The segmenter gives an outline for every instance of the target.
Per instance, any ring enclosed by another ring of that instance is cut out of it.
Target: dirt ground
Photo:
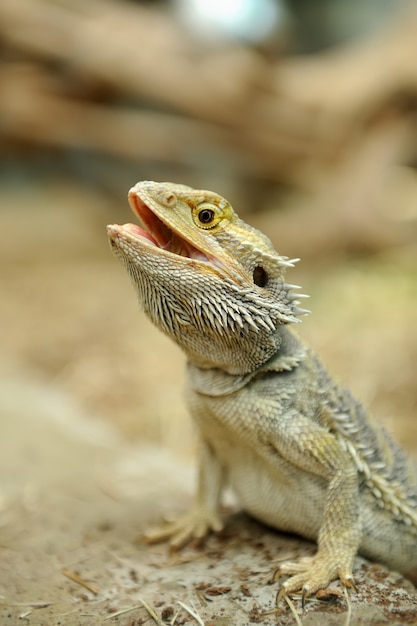
[[[294,537],[283,537],[236,513],[222,536],[211,538],[204,549],[189,548],[179,555],[169,555],[165,546],[145,547],[139,540],[146,526],[187,507],[192,492],[195,437],[182,403],[183,355],[151,326],[139,310],[127,277],[109,251],[105,235],[105,223],[131,221],[128,204],[64,182],[27,186],[10,186],[0,191],[2,245],[0,249],[0,327],[2,331],[0,362],[0,403],[2,435],[0,439],[0,624],[66,625],[114,623],[131,626],[144,623],[225,625],[242,624],[295,624],[295,618],[287,604],[274,613],[275,588],[265,584],[278,559],[314,548]],[[293,270],[291,282],[299,282],[312,297],[308,306],[314,311],[303,323],[300,332],[320,353],[328,366],[376,413],[410,453],[417,457],[417,441],[415,365],[417,357],[416,308],[417,284],[415,250],[403,249],[374,257],[334,263],[329,259]],[[397,575],[357,559],[358,594],[350,594],[351,624],[417,624],[417,593],[412,585]],[[295,601],[303,625],[322,624],[325,611],[327,624],[348,623],[348,603],[337,584],[331,601],[310,603],[304,613]],[[286,252],[278,231],[269,233],[282,253]]]

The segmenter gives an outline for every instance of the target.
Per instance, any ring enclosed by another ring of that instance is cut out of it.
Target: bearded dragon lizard
[[[153,534],[151,540],[170,539],[173,546],[181,546],[189,540],[223,528],[219,510],[223,486],[229,480],[244,509],[259,520],[279,530],[293,532],[319,543],[316,555],[282,565],[276,575],[289,574],[277,597],[301,591],[303,600],[338,578],[346,586],[354,587],[352,568],[356,552],[403,572],[417,566],[417,469],[381,426],[345,388],[336,385],[319,360],[290,327],[308,310],[300,309],[296,286],[285,283],[285,270],[296,262],[278,254],[267,237],[241,220],[224,197],[209,191],[193,189],[184,185],[144,181],[136,184],[129,192],[130,205],[145,227],[131,224],[107,226],[111,247],[130,275],[144,310],[154,324],[182,347],[187,357],[187,401],[201,437],[201,450],[198,488],[194,506],[187,515]]]

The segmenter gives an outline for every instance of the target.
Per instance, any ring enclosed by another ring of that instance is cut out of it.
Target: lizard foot
[[[176,549],[180,548],[193,539],[202,539],[211,531],[217,532],[223,529],[223,523],[218,515],[201,508],[197,508],[192,510],[187,514],[174,521],[167,523],[164,527],[149,531],[145,533],[144,538],[145,542],[150,543],[156,543],[168,540],[171,548]]]
[[[277,595],[277,605],[284,596],[301,591],[302,597],[302,606],[304,606],[306,599],[311,595],[322,589],[324,589],[334,580],[339,578],[346,587],[353,588],[356,592],[356,587],[352,573],[350,559],[337,558],[333,556],[318,554],[312,557],[306,557],[296,562],[288,562],[281,565],[274,574],[272,582],[277,581],[281,575],[289,574],[292,575],[282,586]]]

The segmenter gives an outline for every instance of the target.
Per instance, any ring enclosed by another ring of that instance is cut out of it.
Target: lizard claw
[[[211,531],[217,532],[223,529],[223,524],[219,516],[215,513],[208,512],[204,509],[196,508],[185,515],[172,522],[166,524],[164,527],[151,530],[146,532],[143,537],[145,542],[150,544],[157,543],[169,540],[169,544],[172,549],[179,549],[194,539],[202,539]]]
[[[343,579],[342,580],[346,587],[348,587],[354,590],[355,593],[358,593],[358,588],[353,577],[348,575]]]
[[[303,610],[305,607],[306,601],[308,597],[309,597],[311,593],[311,589],[306,585],[302,588],[301,603]],[[289,593],[285,585],[285,583],[278,592],[276,598],[276,603],[277,607],[280,602],[285,596],[289,595]]]
[[[301,604],[304,609],[307,598],[321,589],[325,589],[333,580],[339,578],[345,586],[357,591],[357,588],[352,575],[349,565],[331,557],[317,554],[316,556],[303,559],[295,563],[283,563],[274,574],[273,579],[277,580],[281,574],[295,574],[290,578],[284,582],[276,597],[276,603],[278,604],[284,596],[299,592],[301,591]]]
[[[278,605],[283,598],[294,592],[289,589],[285,582],[281,587],[277,593],[276,598],[276,605]],[[304,585],[302,589],[301,598],[301,603],[303,609],[306,603],[307,598],[311,595],[311,590],[308,585]]]
[[[310,595],[310,589],[306,586],[304,586],[302,591],[302,595],[301,604],[303,609],[304,609],[307,597]]]

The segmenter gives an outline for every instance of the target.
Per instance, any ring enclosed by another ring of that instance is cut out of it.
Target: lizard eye
[[[197,226],[204,229],[209,230],[215,227],[221,220],[223,216],[221,212],[217,206],[213,204],[208,202],[204,202],[199,205],[193,209],[193,219]]]
[[[205,225],[209,224],[213,221],[215,214],[213,210],[209,209],[205,208],[207,209],[203,209],[198,213],[198,217],[201,223]]]
[[[268,275],[264,268],[260,266],[256,266],[253,272],[253,283],[260,287],[265,287],[268,281]]]

